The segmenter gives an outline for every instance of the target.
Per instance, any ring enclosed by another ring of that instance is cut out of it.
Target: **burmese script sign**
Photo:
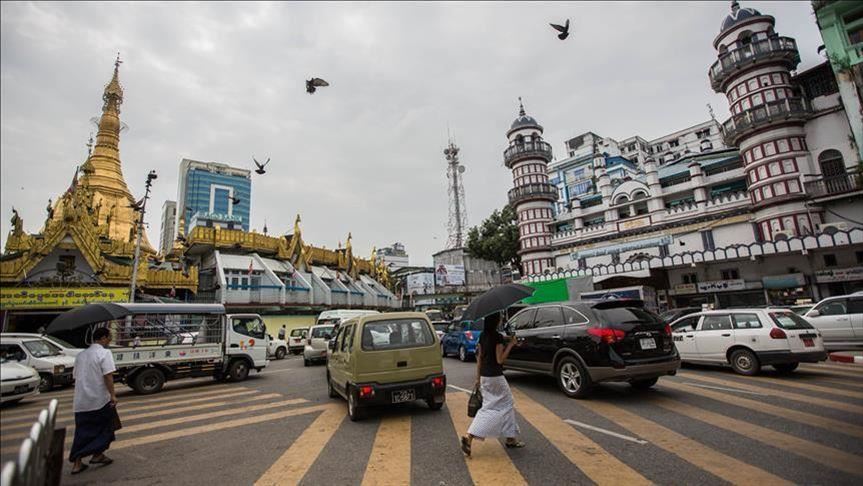
[[[56,288],[46,287],[2,287],[0,291],[0,309],[5,310],[55,308],[70,308],[90,303],[103,302],[129,302],[129,288],[103,287]]]
[[[816,282],[820,283],[841,282],[846,281],[863,280],[863,267],[853,267],[849,268],[819,270],[815,272],[815,276]]]

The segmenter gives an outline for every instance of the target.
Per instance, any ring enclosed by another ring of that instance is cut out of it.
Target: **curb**
[[[831,353],[829,356],[829,360],[844,363],[848,363],[863,364],[863,356],[859,355],[851,355],[835,353]]]

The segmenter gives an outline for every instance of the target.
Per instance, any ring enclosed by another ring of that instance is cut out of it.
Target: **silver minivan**
[[[310,328],[308,333],[307,342],[303,352],[304,362],[304,366],[309,366],[315,362],[325,362],[327,358],[328,348],[328,343],[334,332],[335,324],[326,324],[322,325],[315,325]]]

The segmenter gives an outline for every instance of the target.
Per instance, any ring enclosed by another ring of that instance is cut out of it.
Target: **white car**
[[[335,326],[334,324],[326,324],[324,325],[315,325],[310,328],[306,345],[303,352],[304,358],[304,366],[310,366],[313,362],[322,361],[326,361],[327,357],[328,348],[327,344],[333,335]]]
[[[863,346],[863,295],[854,294],[850,295],[829,297],[820,301],[810,310],[803,315],[809,323],[822,333],[825,345],[829,349],[843,349]]]
[[[49,391],[57,385],[67,385],[73,382],[73,370],[75,358],[63,354],[60,348],[41,338],[31,339],[32,338],[10,337],[0,334],[0,356],[36,369],[40,376],[39,388],[41,392]]]
[[[65,356],[75,357],[85,349],[76,347],[69,343],[59,338],[45,334],[11,332],[13,333],[3,333],[3,337],[17,337],[24,338],[43,339],[58,347]]]
[[[39,394],[40,375],[34,368],[0,357],[0,403],[13,403]]]
[[[288,344],[286,340],[282,339],[276,339],[269,335],[268,336],[267,346],[268,350],[268,356],[272,356],[279,360],[284,359],[288,352]]]
[[[786,309],[762,309],[754,308],[707,311],[684,316],[671,323],[674,343],[683,362],[706,364],[730,365],[736,372],[745,375],[756,375],[764,365],[771,365],[779,372],[791,372],[802,362],[818,362],[828,359],[820,332],[812,327],[805,319]]]
[[[289,351],[293,354],[298,354],[302,353],[305,346],[309,328],[305,327],[299,328],[292,329],[288,338]]]

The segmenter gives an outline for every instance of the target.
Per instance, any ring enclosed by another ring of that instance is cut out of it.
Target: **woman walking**
[[[507,339],[497,331],[500,320],[500,313],[496,312],[484,318],[484,327],[478,345],[476,354],[477,366],[477,379],[482,395],[482,406],[469,427],[467,435],[461,438],[461,449],[470,458],[473,438],[481,439],[498,437],[506,437],[505,445],[510,448],[520,448],[526,445],[517,439],[519,429],[516,419],[512,394],[503,374],[503,363],[516,343],[515,335]]]

